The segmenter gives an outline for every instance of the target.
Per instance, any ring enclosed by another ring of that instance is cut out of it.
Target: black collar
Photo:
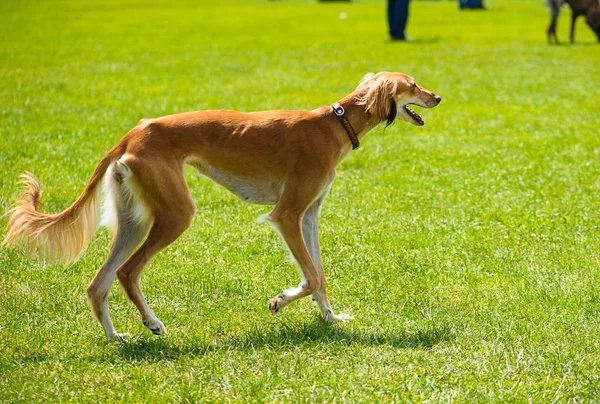
[[[351,141],[353,150],[358,148],[360,145],[357,135],[348,119],[345,115],[345,111],[343,107],[337,102],[332,104],[333,112],[339,119],[347,133]]]

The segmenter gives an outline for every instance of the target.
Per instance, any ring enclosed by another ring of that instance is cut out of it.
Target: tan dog
[[[422,118],[407,106],[413,104],[427,108],[438,106],[441,98],[417,85],[412,77],[399,73],[367,74],[355,91],[333,106],[324,106],[312,111],[271,111],[247,113],[231,111],[199,111],[143,120],[102,158],[87,186],[76,202],[60,214],[49,215],[36,211],[41,195],[40,185],[33,175],[26,175],[22,181],[28,187],[13,210],[4,244],[11,247],[20,239],[28,238],[32,252],[39,246],[49,259],[72,261],[83,252],[98,224],[101,183],[105,179],[107,208],[105,213],[116,232],[109,256],[87,289],[89,303],[94,314],[102,325],[109,340],[125,337],[115,331],[108,310],[107,298],[115,273],[131,301],[137,306],[145,326],[156,335],[166,334],[166,329],[147,304],[139,285],[142,270],[152,257],[174,241],[190,226],[196,208],[183,176],[183,165],[188,163],[247,202],[275,206],[265,217],[282,236],[303,274],[300,286],[286,290],[269,301],[269,310],[274,315],[295,300],[312,294],[326,321],[347,321],[351,316],[333,313],[326,294],[326,283],[320,253],[317,226],[320,209],[336,175],[336,167],[352,149],[352,145],[380,122],[391,123],[397,118],[419,126],[424,124]]]

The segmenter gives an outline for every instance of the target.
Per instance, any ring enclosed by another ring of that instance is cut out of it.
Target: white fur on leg
[[[307,282],[303,275],[302,270],[300,266],[295,259],[289,248],[286,248],[290,255],[290,260],[292,263],[296,263],[302,277],[302,280],[298,287],[290,288],[270,300],[268,305],[271,315],[276,316],[279,312],[279,311],[293,301],[299,298],[303,290],[307,286]],[[272,221],[269,213],[260,216],[257,220],[258,223],[268,222],[271,226],[281,237],[283,241],[284,239],[277,223]]]
[[[320,310],[325,320],[330,323],[343,322],[345,323],[354,318],[352,316],[344,313],[334,314],[333,310],[327,303],[323,297],[322,292],[319,290],[312,295],[312,299]]]
[[[122,160],[114,161],[108,169],[104,179],[104,190],[106,195],[104,207],[103,223],[117,233],[107,260],[88,288],[88,300],[93,313],[102,325],[109,341],[120,340],[125,340],[129,338],[128,334],[117,334],[109,315],[107,300],[109,291],[115,276],[115,272],[127,259],[136,247],[143,239],[152,221],[145,204],[135,194],[135,182],[132,178],[132,171]]]
[[[268,213],[260,216],[256,219],[257,221],[257,223],[262,223],[267,222],[271,223],[270,218],[270,213]]]
[[[330,312],[328,316],[324,319],[327,321],[331,323],[341,322],[346,323],[353,319],[354,317],[348,314],[342,313],[340,313],[336,315],[331,312]]]
[[[287,289],[282,294],[286,300],[294,300],[298,299],[301,294],[308,284],[308,282],[303,277],[303,279],[299,285],[299,286]]]
[[[151,313],[151,315],[147,318],[142,320],[142,322],[153,334],[158,336],[162,335],[167,334],[167,332],[166,328],[162,322],[153,314],[155,313]]]
[[[132,337],[130,334],[126,333],[117,333],[113,334],[107,335],[107,338],[108,342],[118,342],[116,341],[126,342],[130,341]]]
[[[303,277],[303,280],[298,287],[290,288],[286,290],[277,296],[271,299],[269,303],[269,310],[273,316],[277,315],[281,309],[282,309],[290,303],[299,298],[309,283]]]
[[[108,168],[103,184],[105,196],[102,208],[102,217],[101,224],[113,232],[117,229],[118,220],[126,220],[132,223],[143,225],[149,228],[154,219],[152,214],[141,195],[139,186],[133,177],[131,169],[126,164],[128,155],[124,155]],[[117,204],[120,204],[121,211],[125,213],[125,217],[118,218],[117,209]],[[120,178],[119,182],[115,179]]]
[[[303,219],[302,226],[304,239],[310,254],[320,275],[323,276],[323,267],[320,255],[320,250],[317,227],[318,218],[323,201],[331,187],[328,187],[326,192],[307,210]],[[352,316],[342,313],[335,315],[329,303],[322,290],[319,290],[312,294],[312,300],[315,301],[325,320],[331,323],[342,322],[346,322],[353,318]]]

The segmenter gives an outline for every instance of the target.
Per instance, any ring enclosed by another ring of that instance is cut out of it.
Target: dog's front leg
[[[280,234],[287,245],[302,274],[303,279],[299,286],[285,290],[269,301],[269,309],[272,315],[276,315],[283,307],[296,300],[314,293],[321,287],[321,280],[316,267],[305,243],[302,233],[302,219],[308,207],[323,191],[331,181],[325,181],[322,176],[313,174],[311,177],[308,170],[298,170],[304,173],[306,177],[289,179],[280,198],[272,212],[262,218],[271,223]]]
[[[299,286],[285,290],[280,294],[269,301],[269,309],[272,315],[276,315],[279,311],[290,303],[296,300],[309,295],[318,290],[320,286],[320,278],[302,237],[301,218],[300,214],[290,212],[282,216],[269,215],[269,220],[282,236],[299,267],[301,271],[303,279]]]
[[[312,294],[312,300],[316,302],[326,321],[333,323],[340,321],[346,322],[352,318],[351,316],[343,313],[335,315],[328,300],[326,292],[326,283],[320,250],[320,246],[318,234],[318,220],[322,204],[329,190],[330,185],[322,196],[317,199],[308,209],[305,214],[302,221],[302,227],[303,237],[320,278],[320,288]]]

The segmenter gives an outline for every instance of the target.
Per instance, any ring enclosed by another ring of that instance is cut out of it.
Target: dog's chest
[[[257,204],[272,205],[278,202],[281,191],[281,183],[275,181],[263,180],[250,180],[238,177],[212,166],[203,167],[202,173],[221,185],[246,202]]]

